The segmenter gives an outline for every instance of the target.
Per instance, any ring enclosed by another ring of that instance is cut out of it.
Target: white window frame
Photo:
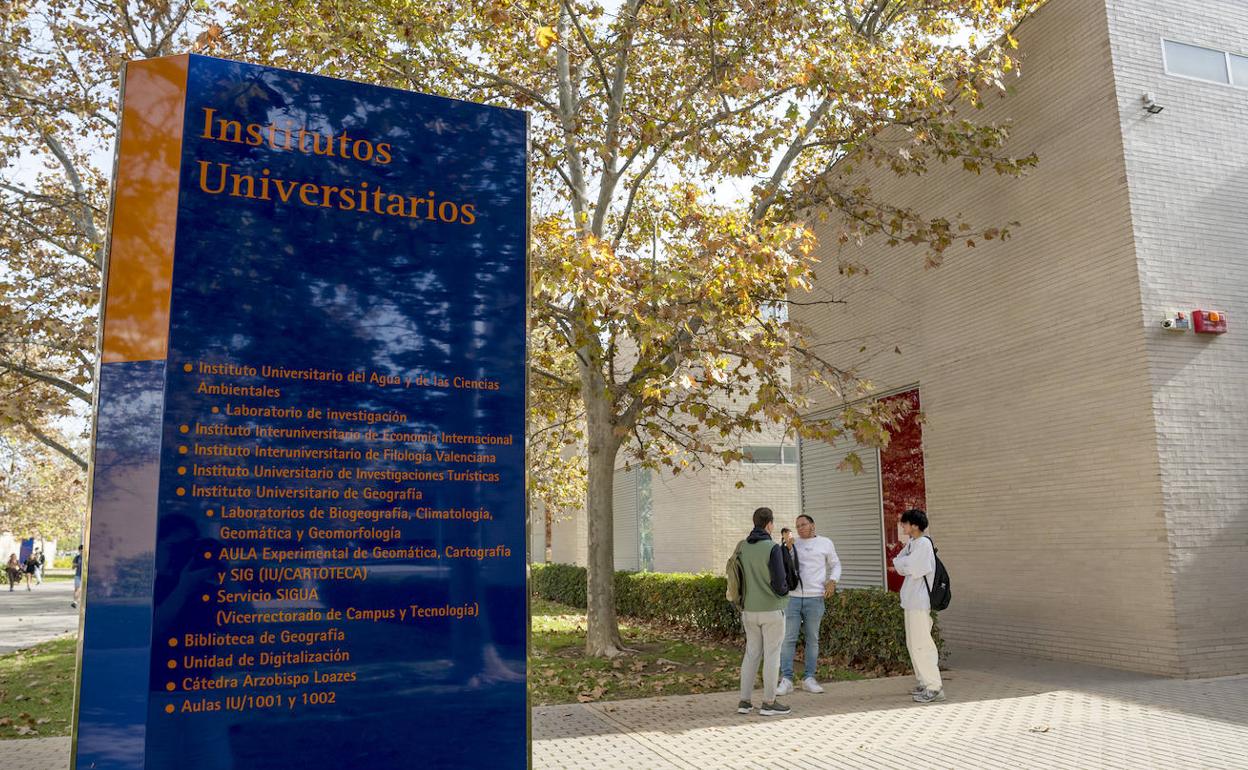
[[[1159,38],[1163,65],[1163,70],[1166,75],[1191,81],[1222,87],[1228,87],[1243,90],[1248,90],[1248,83],[1238,84],[1234,82],[1234,72],[1231,65],[1232,52],[1225,50],[1169,38],[1163,36]],[[1175,72],[1171,70],[1166,53],[1166,42],[1202,49],[1223,55],[1228,81],[1225,83]],[[1248,54],[1237,54],[1236,55],[1248,59]]]

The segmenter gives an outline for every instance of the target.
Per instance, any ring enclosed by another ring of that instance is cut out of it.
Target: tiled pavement
[[[946,681],[948,701],[920,707],[905,695],[913,680],[900,678],[834,684],[821,696],[798,692],[786,698],[794,713],[786,718],[736,715],[736,693],[537,708],[534,712],[534,768],[974,768],[979,767],[1104,768],[1248,768],[1248,676],[1205,680],[1173,680],[1076,665],[968,652],[954,659]]]
[[[856,768],[1196,768],[1248,768],[1248,676],[1203,680],[1173,680],[1078,665],[979,653],[956,655],[946,676],[948,701],[921,707],[905,695],[913,680],[900,678],[831,684],[821,696],[797,692],[788,698],[793,715],[768,718],[735,714],[736,693],[669,697],[598,704],[541,707],[533,709],[534,768]],[[0,769],[65,770],[68,763],[68,739],[0,742]]]

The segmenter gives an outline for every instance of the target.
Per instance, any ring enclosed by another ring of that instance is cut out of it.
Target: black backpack
[[[942,611],[949,606],[951,599],[951,591],[950,578],[947,570],[937,554],[938,550],[932,541],[928,538],[932,542],[935,565],[933,581],[929,584],[925,575],[924,580],[928,591],[930,600],[931,610],[936,611]]]

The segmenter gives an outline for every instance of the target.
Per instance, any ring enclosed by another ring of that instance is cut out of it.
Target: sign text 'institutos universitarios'
[[[86,584],[86,603],[74,752],[76,768],[247,770],[347,764],[371,768],[524,766],[526,762],[524,443],[526,268],[526,121],[524,113],[196,56],[131,63],[125,80],[103,324]]]

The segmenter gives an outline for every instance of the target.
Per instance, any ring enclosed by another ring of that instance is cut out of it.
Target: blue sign
[[[109,524],[93,510],[76,754],[78,767],[260,770],[351,763],[370,768],[526,766],[527,762],[524,440],[527,192],[524,113],[191,55],[185,61],[179,148],[175,217],[167,289],[167,351],[155,367],[138,352],[108,358],[113,292],[141,293],[132,275],[110,265],[95,475],[100,516],[119,493],[100,461],[116,443],[160,447],[150,462],[155,536],[150,576],[151,622],[142,675],[141,726],[102,705],[91,651],[124,627],[105,618],[93,638],[93,591],[91,567],[109,560],[94,536]],[[147,442],[107,420],[113,396],[152,382],[159,377],[159,426],[145,413]],[[124,109],[116,217],[123,217],[127,123]],[[134,753],[133,729],[142,735],[142,755]]]

